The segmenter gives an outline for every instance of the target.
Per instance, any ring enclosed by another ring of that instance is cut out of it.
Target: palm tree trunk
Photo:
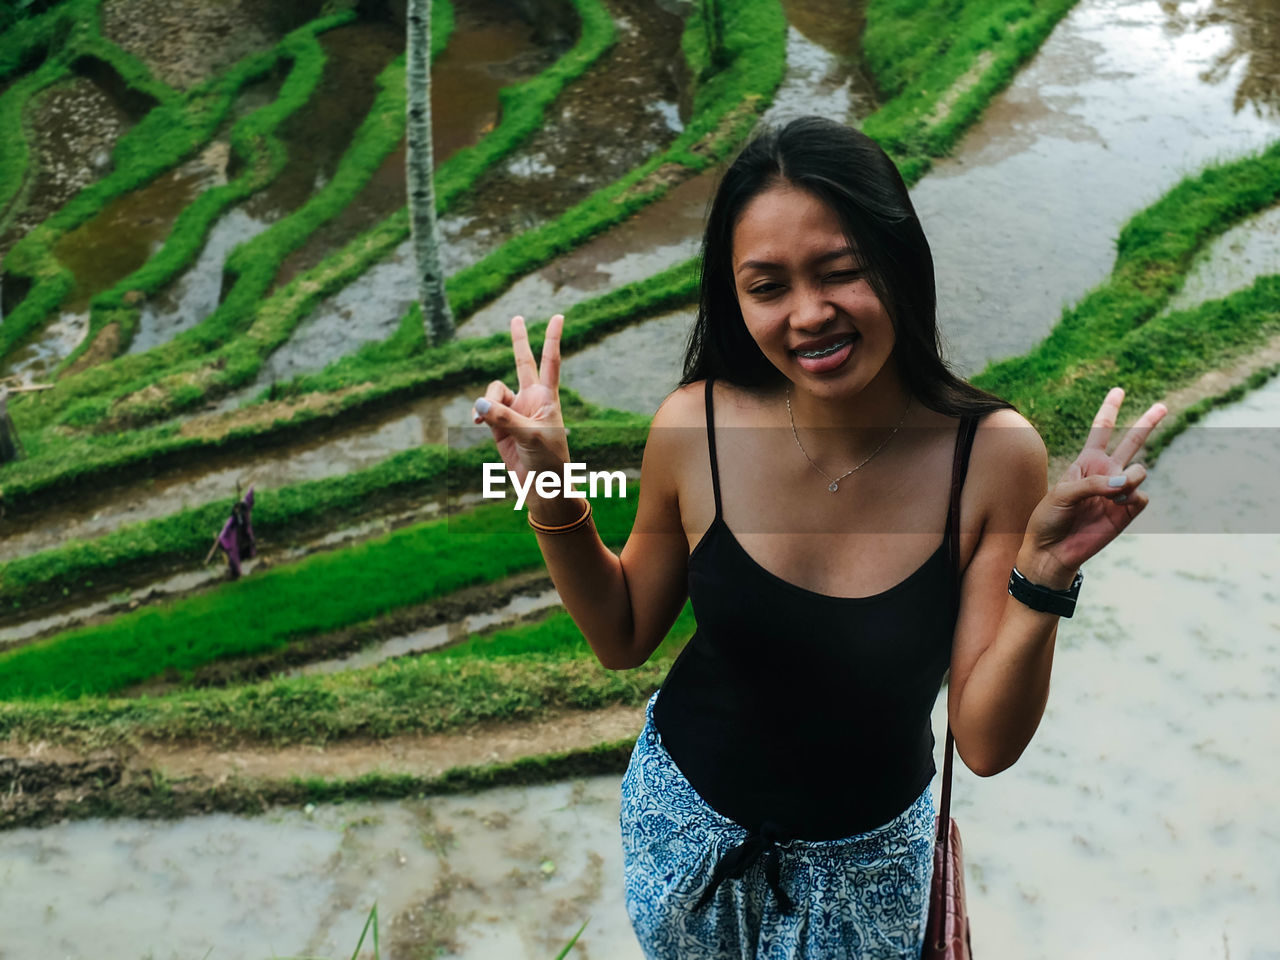
[[[428,343],[440,343],[453,337],[454,323],[446,295],[435,209],[433,174],[434,161],[431,130],[430,34],[431,0],[409,0],[407,12],[407,189],[414,251],[419,283],[419,298]]]

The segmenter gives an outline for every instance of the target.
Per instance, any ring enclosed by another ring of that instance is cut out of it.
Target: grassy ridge
[[[233,776],[224,781],[211,783],[199,778],[171,781],[156,769],[148,776],[130,777],[121,782],[82,784],[89,789],[56,791],[55,796],[37,795],[0,813],[0,830],[18,827],[38,827],[68,819],[96,817],[174,818],[215,812],[262,814],[274,806],[366,800],[407,798],[483,790],[501,786],[535,784],[580,777],[620,773],[626,769],[634,744],[634,737],[586,748],[522,758],[510,762],[476,767],[454,767],[437,776],[373,773],[345,779],[300,778],[266,779]]]
[[[524,526],[524,517],[505,503],[482,506],[458,517],[414,526],[339,551],[324,553],[161,607],[138,610],[100,626],[74,630],[42,642],[0,654],[0,699],[39,697],[72,698],[88,693],[106,693],[133,685],[168,669],[187,670],[211,661],[276,649],[293,640],[362,622],[403,606],[423,603],[457,589],[537,566],[542,560],[537,543]],[[607,543],[622,543],[630,529],[634,493],[626,500],[600,500],[596,510],[597,527]]]
[[[987,3],[966,3],[953,0],[874,0],[868,5],[864,47],[867,63],[885,105],[865,121],[862,128],[894,158],[909,185],[914,183],[929,170],[933,159],[947,155],[992,99],[1036,51],[1077,0],[1009,0]]]
[[[102,746],[136,738],[214,742],[322,743],[348,737],[440,732],[480,722],[530,720],[556,708],[595,709],[614,704],[641,704],[654,691],[695,625],[691,608],[687,604],[661,647],[645,665],[627,672],[609,671],[600,666],[566,613],[555,613],[538,622],[422,656],[390,660],[373,667],[341,673],[282,679],[237,688],[192,690],[155,698],[113,699],[89,696],[72,701],[36,700],[0,704],[0,737]]]

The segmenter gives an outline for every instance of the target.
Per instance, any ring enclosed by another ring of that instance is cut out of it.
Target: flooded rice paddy
[[[1205,165],[1260,149],[1280,135],[1280,114],[1274,108],[1274,92],[1280,85],[1277,5],[1236,0],[1204,0],[1194,3],[1158,3],[1151,0],[1081,0],[957,147],[954,157],[940,162],[911,192],[936,261],[940,326],[950,344],[952,364],[962,376],[974,374],[990,360],[1024,353],[1050,331],[1063,309],[1108,275],[1114,261],[1114,239],[1127,219]],[[1241,95],[1263,86],[1272,94]]]
[[[1059,627],[1052,693],[1038,734],[1018,764],[996,778],[978,779],[958,765],[953,811],[963,831],[975,952],[1034,960],[1276,958],[1270,911],[1280,897],[1280,833],[1273,824],[1273,798],[1280,794],[1280,730],[1273,721],[1280,690],[1280,529],[1274,524],[1253,535],[1208,533],[1195,501],[1177,496],[1179,473],[1214,455],[1219,436],[1251,430],[1272,477],[1280,464],[1280,396],[1280,378],[1175,440],[1145,483],[1153,504],[1128,533],[1088,564],[1079,613]],[[538,787],[494,790],[471,796],[277,810],[260,817],[206,816],[169,823],[92,821],[0,834],[0,900],[6,908],[6,946],[20,954],[56,951],[61,956],[197,956],[214,946],[216,956],[348,955],[375,899],[392,954],[429,941],[451,957],[550,957],[589,916],[581,957],[638,958],[622,904],[617,776]],[[1248,506],[1227,476],[1218,492],[1248,522]],[[937,738],[945,732],[944,696],[933,715]]]
[[[215,145],[194,158],[160,175],[144,186],[120,196],[106,204],[94,217],[60,237],[53,246],[54,257],[75,276],[74,286],[60,308],[60,316],[24,346],[9,354],[2,373],[29,381],[49,382],[59,364],[80,344],[88,330],[91,297],[109,288],[144,265],[164,244],[178,216],[204,190],[225,182],[225,153]]]
[[[459,324],[459,336],[479,336],[506,329],[513,315],[539,320],[629,283],[639,281],[690,259],[699,252],[705,218],[720,172],[715,168],[680,183],[659,199],[614,228],[516,281],[509,289]],[[851,32],[849,13],[839,19],[846,29],[812,39],[793,24],[788,30],[786,51],[787,69],[763,122],[783,122],[796,116],[816,113],[853,123],[874,109],[874,95],[853,57],[857,31]],[[794,0],[786,6],[789,18],[812,27],[816,18],[812,14],[821,4]],[[660,358],[645,361],[646,369]]]

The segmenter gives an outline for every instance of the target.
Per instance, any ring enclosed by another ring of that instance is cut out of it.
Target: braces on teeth
[[[854,339],[852,336],[839,341],[827,348],[811,352],[801,351],[796,351],[799,356],[807,358],[818,358],[834,354],[842,349]]]

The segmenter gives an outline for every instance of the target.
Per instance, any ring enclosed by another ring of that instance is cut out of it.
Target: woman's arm
[[[536,533],[548,570],[566,608],[604,667],[624,670],[644,663],[664,638],[686,600],[687,541],[681,529],[675,480],[685,431],[664,429],[678,421],[688,403],[685,390],[670,396],[654,417],[643,458],[636,522],[620,557],[607,548],[591,522],[564,534]],[[520,391],[515,393],[497,380],[487,389],[485,403],[477,403],[477,419],[489,424],[507,467],[522,481],[530,470],[555,470],[570,459],[558,399],[559,339],[564,318],[556,316],[548,327],[540,372],[534,360],[521,317],[513,318],[512,333]],[[540,498],[532,484],[526,508],[533,519],[545,525],[566,525],[583,515],[584,500],[561,496]]]
[[[611,669],[629,669],[643,664],[665,637],[687,599],[687,539],[681,527],[676,479],[677,467],[685,451],[689,430],[674,429],[681,421],[681,408],[687,406],[687,388],[666,400],[653,419],[643,455],[635,524],[619,556],[612,553],[602,542],[592,523],[569,534],[538,534],[538,542],[555,585],[567,609],[604,667]],[[552,524],[568,522],[582,512],[581,501],[543,500],[531,495],[529,509],[535,520]]]
[[[978,499],[985,506],[979,540],[963,578],[948,694],[948,712],[958,752],[972,771],[986,777],[1000,772],[1017,761],[1036,731],[1047,702],[1058,615],[1035,611],[1008,594],[1009,575],[1014,564],[1031,581],[1054,589],[1067,589],[1080,565],[1114,539],[1147,504],[1147,496],[1137,488],[1147,474],[1142,464],[1127,464],[1167,411],[1157,403],[1136,422],[1110,456],[1105,451],[1124,393],[1116,387],[1104,401],[1085,447],[1057,485],[1047,493],[1047,452],[1036,430],[1015,411],[1001,410],[988,416],[978,431],[973,456],[979,482]],[[1125,483],[1113,487],[1107,480],[1123,475]]]
[[[957,749],[967,766],[980,776],[990,776],[1010,766],[1020,756],[1038,726],[1046,704],[1058,617],[1033,611],[1006,593],[1009,575],[1016,562],[1032,581],[1045,583],[1019,562],[1027,521],[1047,490],[1047,452],[1036,430],[1013,410],[999,410],[986,416],[976,434],[967,484],[972,483],[985,509],[978,543],[961,581],[961,601],[953,647],[948,694],[948,711]]]

